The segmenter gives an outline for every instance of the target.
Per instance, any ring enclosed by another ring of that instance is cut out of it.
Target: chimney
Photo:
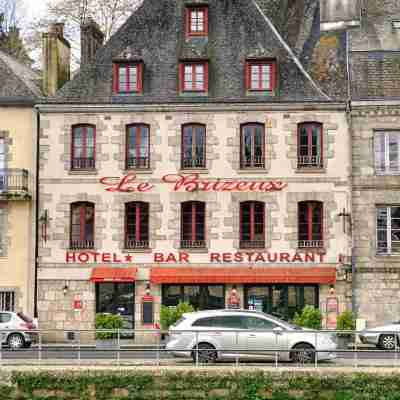
[[[346,29],[359,26],[361,17],[360,0],[320,0],[320,12],[321,30],[325,31],[328,30],[335,30]]]
[[[81,64],[82,66],[93,62],[97,51],[103,44],[105,35],[104,35],[99,26],[93,19],[89,17],[81,26]]]
[[[64,37],[64,23],[54,23],[50,25],[48,33],[44,33],[42,36],[43,50],[43,90],[46,96],[53,96],[66,82],[70,80],[70,70],[71,48],[70,44]]]

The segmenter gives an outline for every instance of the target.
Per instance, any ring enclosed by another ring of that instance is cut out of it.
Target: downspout
[[[36,135],[36,179],[35,196],[36,203],[35,234],[35,256],[34,290],[34,317],[37,318],[38,316],[38,305],[37,307],[38,299],[38,268],[39,246],[39,182],[40,148],[40,110],[36,107],[37,128]]]
[[[327,100],[332,100],[316,83],[308,73],[290,47],[285,41],[275,27],[271,21],[265,14],[261,8],[258,4],[256,0],[251,0],[264,19],[270,28],[281,44],[288,53],[292,58],[299,69],[309,82],[312,86],[319,94],[321,96]]]

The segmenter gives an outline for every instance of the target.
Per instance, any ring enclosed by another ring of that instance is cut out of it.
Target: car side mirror
[[[278,326],[274,328],[273,327],[273,332],[278,335],[282,334],[283,332],[283,328],[279,326]]]

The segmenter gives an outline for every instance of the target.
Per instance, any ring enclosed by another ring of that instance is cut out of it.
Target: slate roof
[[[209,38],[185,39],[184,10],[186,4],[194,4],[194,0],[146,0],[97,54],[95,62],[91,65],[82,66],[78,75],[58,92],[55,97],[46,101],[58,103],[105,103],[109,104],[132,103],[242,102],[326,101],[304,76],[250,0],[202,0],[201,4],[207,3],[209,7]],[[308,72],[319,86],[334,100],[346,99],[346,58],[344,33],[320,34],[319,0],[258,0],[259,4],[281,34],[297,55]],[[274,96],[250,96],[246,94],[244,70],[245,60],[250,57],[276,58],[278,62],[278,93]],[[112,95],[112,62],[125,52],[144,61],[144,95],[132,96]],[[178,94],[178,61],[186,58],[207,58],[209,62],[209,96],[183,96]]]
[[[34,104],[37,98],[41,96],[40,81],[40,76],[36,73],[12,57],[1,51],[0,52],[0,104]]]

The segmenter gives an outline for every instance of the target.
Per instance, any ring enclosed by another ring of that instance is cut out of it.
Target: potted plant
[[[355,331],[356,327],[356,322],[353,313],[349,311],[345,311],[339,315],[337,319],[337,331]],[[352,333],[341,332],[337,334],[338,340],[338,349],[347,349],[348,344],[355,339],[355,335]]]
[[[123,326],[123,318],[119,315],[115,315],[104,313],[102,314],[97,314],[95,328],[96,326],[96,347],[105,348],[116,347],[118,342],[118,332]]]
[[[301,313],[296,313],[294,318],[293,323],[299,326],[317,330],[321,328],[322,319],[322,315],[320,310],[310,305],[306,305],[303,309]]]
[[[177,306],[161,306],[160,313],[160,320],[161,330],[166,331],[181,318],[184,313],[194,312],[195,310],[192,305],[187,302],[179,302]],[[162,339],[165,339],[166,334],[162,334]]]

